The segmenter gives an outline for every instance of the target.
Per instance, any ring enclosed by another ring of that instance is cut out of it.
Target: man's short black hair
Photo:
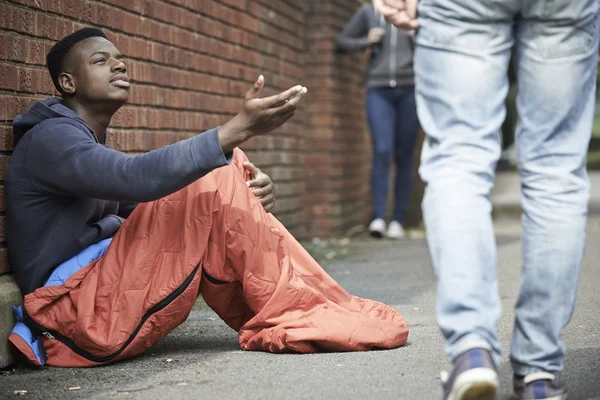
[[[47,66],[53,82],[57,90],[62,93],[58,80],[59,75],[63,72],[63,62],[75,44],[85,39],[92,37],[100,37],[107,38],[102,30],[95,28],[83,28],[72,33],[56,43],[51,49],[47,55],[46,62],[47,60]]]

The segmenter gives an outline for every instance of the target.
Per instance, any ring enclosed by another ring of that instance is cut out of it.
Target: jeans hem
[[[534,373],[545,372],[550,373],[558,377],[560,377],[562,373],[562,370],[548,370],[543,368],[523,365],[518,363],[512,362],[512,366],[514,375],[522,376],[526,376]]]

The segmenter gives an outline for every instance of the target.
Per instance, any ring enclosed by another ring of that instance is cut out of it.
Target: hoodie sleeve
[[[56,124],[34,133],[28,146],[27,155],[27,168],[32,183],[38,190],[60,195],[81,196],[124,202],[144,202],[153,201],[177,191],[188,185],[213,170],[230,163],[232,157],[226,157],[220,146],[217,129],[213,129],[189,139],[137,156],[133,156],[99,145],[83,130],[66,122]]]
[[[369,28],[368,13],[369,9],[365,6],[362,6],[353,16],[347,24],[342,32],[338,37],[336,41],[336,50],[339,52],[350,52],[363,50],[369,46],[368,37]]]

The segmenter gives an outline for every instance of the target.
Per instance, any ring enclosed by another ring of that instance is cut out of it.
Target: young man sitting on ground
[[[224,125],[169,146],[135,157],[103,146],[105,133],[114,114],[128,101],[130,84],[123,56],[99,29],[86,28],[69,35],[54,46],[47,57],[49,71],[62,98],[38,102],[14,121],[15,148],[5,177],[8,247],[15,275],[25,297],[23,308],[15,309],[19,322],[9,340],[31,363],[61,366],[94,366],[136,356],[147,350],[186,319],[198,295],[230,326],[239,332],[239,342],[242,349],[280,352],[348,351],[398,347],[406,343],[408,332],[404,318],[393,309],[375,301],[352,297],[327,275],[290,234],[261,204],[247,184],[253,167],[244,165],[248,160],[238,146],[252,137],[269,133],[290,119],[307,90],[299,85],[277,95],[259,99],[264,82],[262,75],[244,97],[240,113]],[[269,208],[273,201],[268,186],[257,191]]]

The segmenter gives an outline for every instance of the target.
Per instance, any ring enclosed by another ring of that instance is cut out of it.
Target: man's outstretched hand
[[[387,21],[400,29],[411,30],[418,28],[417,13],[417,0],[373,0],[374,8],[381,14],[382,14]]]
[[[297,105],[302,99],[307,92],[307,89],[301,85],[295,86],[279,94],[261,99],[259,95],[264,87],[265,80],[262,74],[250,90],[246,94],[243,101],[241,112],[219,129],[219,139],[224,153],[230,152],[237,146],[255,136],[267,134],[280,127],[295,115]]]
[[[276,195],[274,185],[270,177],[262,171],[251,162],[244,162],[243,166],[250,175],[250,179],[247,183],[251,190],[251,191],[264,207],[265,211],[269,212],[274,208]]]

